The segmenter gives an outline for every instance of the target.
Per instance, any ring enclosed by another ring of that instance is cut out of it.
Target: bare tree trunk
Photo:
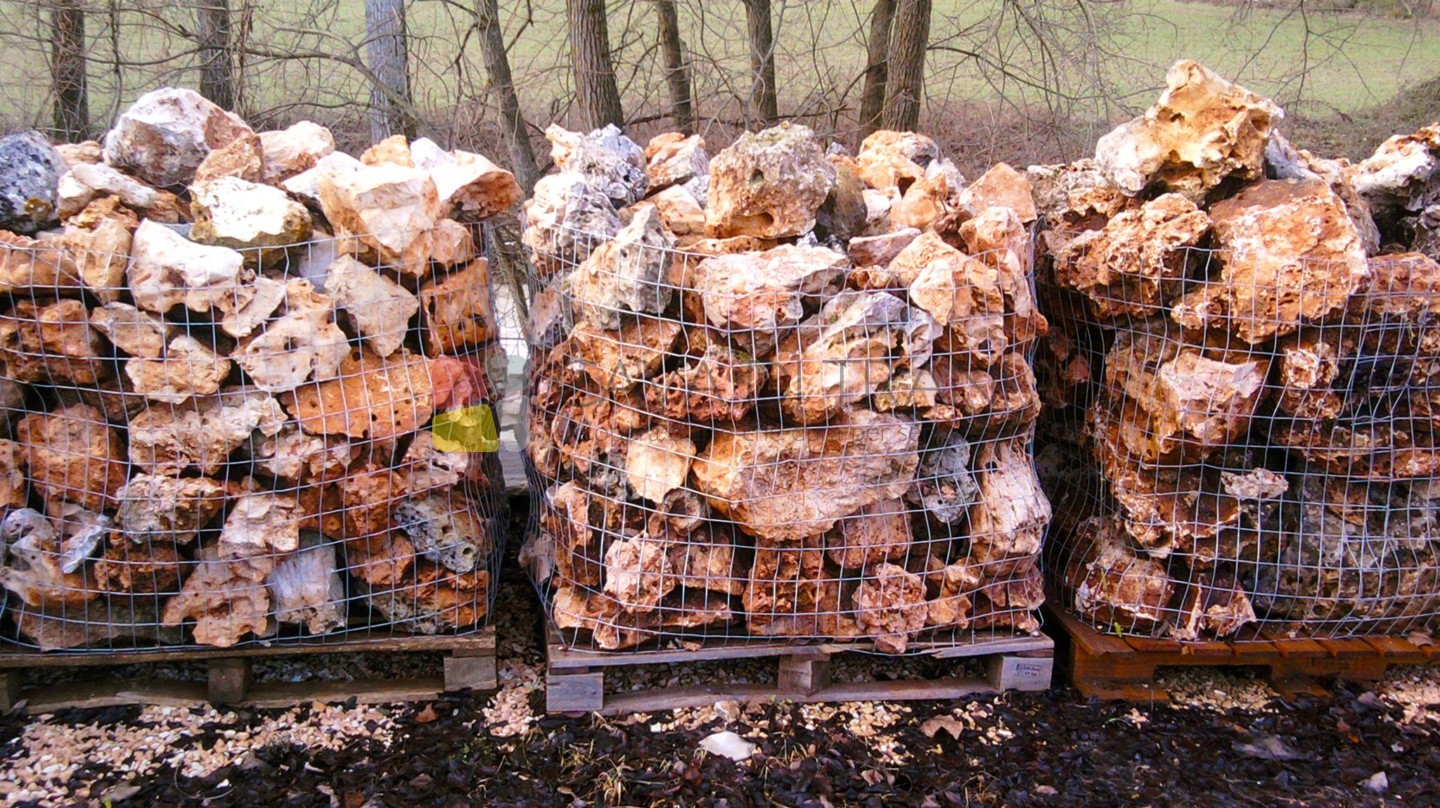
[[[229,0],[199,0],[197,8],[197,37],[200,49],[201,71],[200,91],[202,95],[222,108],[233,109],[235,102],[234,73],[230,40],[230,17]]]
[[[884,121],[885,128],[897,130],[914,130],[918,125],[920,102],[923,91],[924,64],[929,32],[932,0],[899,0],[895,14]]]
[[[671,102],[670,116],[675,128],[687,135],[694,133],[694,107],[689,69],[685,59],[674,0],[654,0],[658,18],[659,37],[666,70],[666,76]]]
[[[861,140],[878,129],[883,118],[890,54],[891,31],[896,9],[896,0],[876,0],[871,17],[867,51],[867,62],[864,85],[861,98],[860,125]]]
[[[577,96],[581,107],[584,123],[587,128],[598,128],[608,124],[623,125],[624,116],[610,52],[604,0],[567,0],[567,14],[572,61],[576,79]]]
[[[746,9],[747,27],[750,45],[752,80],[752,103],[763,126],[773,125],[779,119],[774,56],[775,44],[772,26],[770,0],[742,0]]]
[[[411,100],[408,70],[404,0],[365,0],[365,8],[368,68],[375,76],[376,84],[372,87],[370,105],[371,138],[377,141],[393,134],[402,133],[409,138],[415,137],[415,122],[410,114]]]
[[[54,100],[54,124],[58,136],[68,140],[79,140],[85,137],[90,128],[87,82],[87,62],[85,48],[84,12],[81,6],[82,0],[55,0],[51,10],[52,58],[51,65]]]
[[[491,87],[498,94],[501,115],[512,164],[517,178],[527,198],[532,194],[535,182],[541,177],[528,132],[528,126],[521,112],[509,62],[498,12],[498,0],[476,0],[475,10],[477,26],[479,30],[482,55]]]

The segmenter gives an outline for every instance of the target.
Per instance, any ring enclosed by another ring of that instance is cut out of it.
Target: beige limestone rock
[[[177,404],[196,396],[206,396],[217,392],[229,374],[232,364],[230,359],[218,355],[203,343],[187,334],[177,334],[170,339],[160,356],[153,358],[134,357],[126,361],[125,371],[134,392],[154,401]]]
[[[845,413],[825,427],[718,433],[695,461],[692,471],[695,487],[706,496],[712,506],[756,536],[772,540],[797,539],[830,531],[838,520],[880,500],[900,497],[910,485],[918,464],[919,426],[888,415],[859,410]]]
[[[940,158],[940,150],[932,138],[918,133],[881,130],[868,135],[861,145],[856,157],[861,177],[872,189],[896,188],[903,195],[912,184],[924,178],[926,169]]]
[[[139,222],[132,213],[120,206],[116,197],[105,197],[91,203],[78,213],[68,218],[64,231],[58,240],[74,263],[76,273],[86,288],[102,302],[117,300],[125,290],[125,273],[132,245],[133,233]]]
[[[225,486],[209,477],[181,478],[141,473],[129,480],[116,494],[119,501],[116,521],[122,532],[116,534],[132,544],[155,543],[162,545],[179,545],[191,543],[202,529],[219,513],[226,500]]]
[[[565,288],[576,306],[579,319],[602,328],[619,328],[624,314],[661,314],[668,305],[673,293],[667,279],[674,239],[665,230],[655,206],[640,206],[635,209],[631,219],[613,238],[598,246],[566,279]]]
[[[299,547],[299,533],[298,504],[292,495],[268,492],[252,492],[237,497],[226,516],[217,547],[220,557],[229,560],[263,557],[276,557],[293,552]]]
[[[582,363],[584,372],[597,384],[608,390],[624,392],[657,373],[682,332],[682,326],[676,320],[644,317],[629,321],[617,330],[603,331],[586,324],[579,324],[572,333],[574,359]]]
[[[31,238],[0,230],[0,292],[10,293],[18,292],[39,297],[48,297],[64,290],[81,288],[82,282],[72,254],[59,239],[45,240]]]
[[[705,140],[699,135],[685,136],[679,133],[667,133],[652,138],[645,150],[649,183],[648,191],[652,199],[658,192],[680,185],[703,207],[706,199],[709,179],[709,159],[705,149]]]
[[[190,185],[195,186],[222,177],[231,177],[254,183],[263,181],[263,159],[261,139],[252,132],[242,135],[226,145],[211,151],[198,166]]]
[[[705,318],[709,324],[733,334],[756,332],[757,338],[773,336],[776,330],[799,323],[804,317],[806,301],[824,298],[838,290],[847,260],[844,255],[824,248],[786,245],[757,254],[724,255],[707,258],[697,266],[697,291],[702,295]]]
[[[295,423],[288,423],[277,433],[272,435],[256,434],[252,440],[250,455],[257,471],[287,485],[334,480],[344,475],[347,468],[357,457],[360,450],[342,436],[323,436],[306,434]]]
[[[131,259],[126,275],[135,304],[140,308],[158,314],[164,314],[181,302],[192,311],[207,314],[212,308],[227,313],[235,311],[244,298],[243,289],[255,276],[254,270],[245,267],[242,254],[230,248],[197,244],[164,225],[147,220],[141,222],[133,237]]]
[[[379,262],[404,275],[423,278],[429,274],[429,259],[432,249],[432,229],[445,214],[435,183],[427,171],[393,163],[367,165],[336,152],[317,162],[317,190],[322,210],[338,236],[352,236],[368,249],[376,252]]]
[[[1005,207],[1013,210],[1023,223],[1034,222],[1038,216],[1030,184],[1025,175],[1017,171],[1007,163],[1000,162],[989,169],[980,177],[960,192],[959,199],[961,205],[974,216],[991,207]]]
[[[684,485],[696,452],[695,444],[685,437],[674,435],[664,427],[658,427],[635,437],[627,453],[627,477],[630,488],[637,496],[656,504],[662,503],[671,491]]]
[[[501,168],[482,155],[459,150],[447,152],[425,137],[410,143],[410,151],[416,167],[429,172],[436,187],[441,206],[446,216],[466,222],[475,222],[492,217],[508,209],[522,197],[521,189],[511,173]]]
[[[283,130],[268,131],[259,133],[263,161],[262,170],[262,182],[278,186],[285,181],[314,167],[319,160],[335,151],[335,142],[333,136],[327,128],[310,121],[300,121]]]
[[[1137,555],[1126,546],[1124,530],[1114,518],[1092,518],[1082,525],[1081,548],[1067,570],[1067,582],[1072,587],[1076,610],[1099,625],[1144,631],[1165,622],[1174,586],[1163,565],[1151,558]]]
[[[1228,81],[1195,62],[1182,59],[1167,72],[1167,88],[1153,107],[1099,139],[1096,149],[1097,166],[1115,186],[1134,197],[1155,183],[1196,200],[1229,176],[1248,181],[1262,178],[1264,149],[1273,124],[1283,118],[1283,111],[1274,103]]]
[[[953,232],[963,220],[969,216],[969,212],[961,203],[960,194],[966,184],[963,176],[950,160],[941,159],[933,162],[927,167],[925,174],[905,191],[902,197],[891,206],[887,217],[893,228],[906,227],[943,233]]]
[[[0,508],[25,508],[27,487],[24,468],[25,458],[24,447],[10,440],[0,440]]]
[[[107,165],[101,164],[82,164],[73,167],[61,179],[58,186],[59,198],[58,214],[62,220],[67,220],[95,201],[108,196],[115,196],[125,207],[138,212],[148,212],[162,205],[162,192]]]
[[[440,220],[431,231],[432,236],[431,260],[442,267],[448,268],[475,259],[477,250],[471,228],[452,219],[446,218]]]
[[[654,206],[666,230],[676,237],[702,237],[705,232],[705,211],[700,201],[684,186],[671,186],[651,196],[643,203]]]
[[[264,276],[255,277],[253,284],[237,291],[234,310],[226,312],[220,321],[221,329],[230,336],[238,339],[247,337],[266,322],[287,299],[287,282]],[[298,278],[290,283],[299,283]]]
[[[132,174],[151,185],[163,188],[187,185],[192,181],[196,169],[212,151],[254,133],[244,121],[207,100],[193,90],[165,87],[144,94],[119,116],[104,140],[104,158],[107,165]]]
[[[768,378],[768,366],[745,354],[733,352],[714,342],[708,342],[702,355],[682,367],[655,377],[644,389],[647,406],[651,411],[663,417],[703,424],[719,421],[733,421],[741,419],[754,407],[762,386]]]
[[[79,567],[66,573],[61,565],[62,539],[58,522],[47,519],[39,512],[28,507],[8,512],[0,524],[0,537],[7,549],[5,566],[0,566],[0,586],[12,593],[19,602],[12,606],[17,612],[28,611],[20,606],[52,610],[72,610],[81,608],[101,595],[86,567]]]
[[[131,419],[129,426],[129,460],[147,473],[173,477],[192,466],[205,475],[213,475],[225,465],[230,454],[251,438],[254,431],[267,436],[277,435],[287,419],[278,402],[267,393],[231,388],[217,394],[176,405],[150,405]]]
[[[994,575],[998,562],[1033,559],[1038,556],[1052,513],[1049,501],[1042,489],[1030,456],[1028,439],[1011,438],[979,444],[974,460],[979,493],[969,515],[971,554],[976,562],[987,565],[987,572]]]
[[[817,212],[836,182],[836,173],[812,131],[807,127],[786,123],[757,133],[743,133],[732,145],[715,156],[710,163],[710,178],[706,209],[708,234],[714,237],[749,235],[761,238],[783,238],[801,235],[814,227]]]
[[[948,359],[973,362],[977,370],[989,367],[1010,347],[1005,318],[1007,307],[999,269],[978,259],[965,256],[956,251],[952,254],[942,254],[919,270],[909,288],[909,296],[913,305],[926,312],[939,324],[946,327],[946,343],[944,351]]]
[[[677,585],[678,579],[668,557],[666,544],[662,541],[644,536],[611,540],[605,554],[605,579],[604,592],[618,600],[624,610],[636,613],[646,613],[658,608],[662,599]]]
[[[332,320],[334,303],[330,297],[316,293],[308,282],[300,278],[287,281],[284,314],[266,324],[263,331],[242,341],[240,348],[231,355],[257,388],[268,392],[279,393],[293,390],[308,381],[323,382],[345,372],[343,365],[350,353],[347,336]]]
[[[894,231],[878,235],[852,238],[847,245],[847,252],[854,266],[859,267],[884,267],[890,265],[895,258],[921,235],[920,231],[914,228],[901,228]]]
[[[382,357],[388,356],[400,348],[408,331],[410,319],[418,313],[420,305],[415,296],[396,282],[348,256],[340,256],[326,272],[325,290],[338,306],[346,310],[352,325],[370,350]]]
[[[876,650],[888,653],[905,653],[910,635],[925,629],[930,607],[926,604],[924,579],[892,563],[880,563],[863,578],[854,595],[856,621],[861,632],[873,637]]]
[[[195,642],[222,648],[232,646],[251,633],[260,636],[270,633],[272,626],[270,619],[271,603],[269,589],[262,583],[268,568],[262,573],[243,562],[231,562],[212,557],[202,559],[185,582],[181,592],[167,602],[162,614],[162,623],[167,626],[180,626],[186,619],[194,619],[193,637]]]
[[[897,498],[878,501],[861,509],[854,515],[841,519],[825,538],[826,553],[832,561],[843,568],[861,569],[889,561],[903,562],[911,546],[912,534],[909,514],[902,500]]]
[[[241,251],[247,263],[253,266],[274,264],[285,257],[284,247],[309,240],[313,231],[311,216],[304,206],[292,200],[280,189],[232,177],[223,177],[195,184],[191,190],[191,206],[194,219],[189,238],[197,243],[227,247]]]

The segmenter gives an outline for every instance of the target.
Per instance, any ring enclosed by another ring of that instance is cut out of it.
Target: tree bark
[[[693,134],[695,121],[690,71],[685,59],[674,0],[654,0],[658,19],[659,38],[666,71],[666,76],[670,97],[670,116],[676,129],[687,135]]]
[[[771,19],[771,0],[742,0],[746,9],[748,37],[749,35],[752,78],[752,104],[762,126],[771,126],[779,119],[774,57],[775,45]]]
[[[52,53],[51,69],[54,100],[54,124],[58,136],[68,140],[82,140],[90,129],[85,46],[84,12],[80,0],[55,0],[51,13]]]
[[[899,0],[895,14],[886,102],[883,120],[885,128],[897,130],[914,130],[918,125],[920,102],[923,91],[924,66],[931,16],[931,0]]]
[[[883,118],[890,54],[891,31],[896,9],[896,0],[876,0],[872,12],[867,51],[867,64],[861,100],[860,123],[860,134],[861,140],[878,129]]]
[[[623,125],[623,111],[610,52],[604,0],[567,0],[567,13],[572,61],[576,79],[577,97],[580,103],[584,125],[588,128],[599,128],[608,124]]]
[[[200,91],[203,96],[224,109],[233,109],[235,102],[234,72],[230,39],[230,23],[229,0],[200,0],[197,6],[197,37],[200,51],[201,67]]]
[[[476,0],[475,11],[483,58],[491,87],[497,93],[508,148],[516,177],[527,198],[533,193],[535,183],[541,177],[529,136],[527,123],[521,112],[508,58],[498,11],[498,0]]]
[[[370,105],[371,139],[377,141],[394,134],[402,133],[408,138],[415,137],[415,122],[410,114],[410,93],[404,0],[365,0],[366,31],[368,67],[376,79],[372,87]]]

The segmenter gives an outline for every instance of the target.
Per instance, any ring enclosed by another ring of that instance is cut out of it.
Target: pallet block
[[[702,644],[696,649],[607,652],[586,651],[568,647],[559,633],[552,628],[548,632],[547,711],[554,713],[598,713],[609,715],[704,706],[725,700],[749,701],[834,702],[884,700],[954,699],[982,693],[1046,690],[1051,682],[1054,642],[1047,636],[999,635],[960,645],[936,644],[923,652],[936,659],[985,657],[988,665],[985,677],[950,676],[932,679],[831,682],[829,673],[833,656],[874,650],[865,642],[810,645],[783,642],[723,641]],[[778,670],[774,684],[723,684],[655,689],[637,692],[609,693],[605,685],[605,668],[634,665],[672,664],[775,657]]]
[[[489,627],[468,635],[404,635],[352,633],[337,639],[327,636],[325,645],[257,644],[228,649],[204,648],[190,649],[43,653],[30,649],[0,646],[0,710],[7,711],[20,706],[32,713],[63,709],[145,704],[184,706],[218,705],[256,707],[284,707],[317,701],[375,703],[434,699],[442,693],[468,689],[485,690],[497,688],[494,629]],[[255,660],[275,657],[364,652],[403,653],[439,652],[443,654],[443,676],[396,679],[294,682],[255,682],[251,673]],[[205,682],[171,682],[159,680],[110,678],[62,685],[23,686],[23,670],[37,668],[73,668],[148,663],[205,661],[208,675]]]
[[[1282,697],[1291,700],[1303,695],[1327,697],[1326,680],[1372,681],[1380,679],[1391,665],[1426,664],[1440,661],[1440,647],[1418,645],[1399,637],[1321,639],[1291,638],[1264,631],[1253,631],[1243,638],[1221,642],[1184,643],[1174,640],[1107,635],[1059,606],[1046,605],[1047,626],[1053,626],[1060,643],[1062,671],[1081,694],[1105,700],[1164,701],[1170,696],[1154,683],[1158,667],[1204,667],[1231,666],[1264,668],[1267,681]]]

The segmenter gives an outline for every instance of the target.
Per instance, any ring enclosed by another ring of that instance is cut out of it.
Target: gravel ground
[[[1175,701],[1161,705],[1089,703],[1071,689],[987,697],[968,701],[819,705],[719,703],[710,707],[613,718],[544,716],[542,656],[530,590],[511,563],[497,605],[501,689],[497,693],[448,697],[433,703],[400,705],[307,705],[285,710],[227,710],[160,707],[75,710],[37,716],[0,715],[0,797],[9,805],[136,805],[181,803],[330,806],[499,805],[1039,805],[1150,804],[1440,804],[1440,667],[1399,669],[1373,687],[1339,686],[1332,701],[1287,703],[1246,671],[1184,668],[1162,678]],[[441,664],[436,655],[289,658],[257,665],[257,676],[286,678],[437,675]],[[773,674],[773,661],[625,669],[606,680],[631,689],[706,680],[757,681]],[[756,745],[754,755],[741,763],[702,751],[701,740],[725,729]],[[197,665],[136,666],[159,678],[197,678]],[[839,679],[860,673],[836,664]],[[921,663],[900,659],[893,673]]]

